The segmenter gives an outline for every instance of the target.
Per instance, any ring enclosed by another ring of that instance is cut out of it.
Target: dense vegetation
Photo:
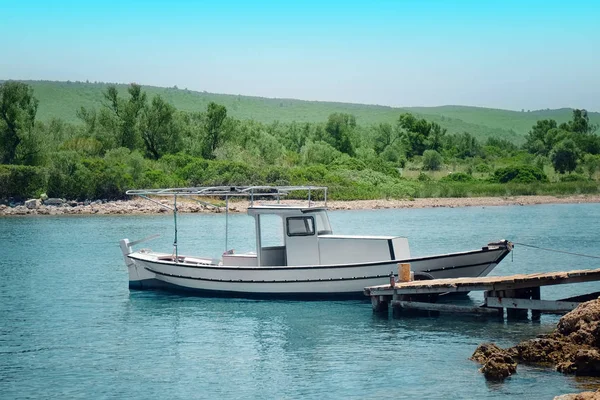
[[[446,124],[456,125],[453,121],[385,108],[371,107],[373,112],[395,112],[395,118],[366,123],[361,118],[366,109],[357,109],[358,113],[332,112],[319,121],[264,121],[234,118],[229,107],[210,100],[201,110],[175,106],[168,95],[132,84],[124,91],[113,85],[104,85],[100,102],[83,102],[74,110],[77,122],[56,118],[37,119],[39,102],[32,84],[9,81],[0,86],[0,198],[22,198],[42,195],[72,199],[121,198],[128,188],[250,184],[319,184],[331,187],[333,196],[340,199],[401,198],[440,196],[589,193],[599,191],[594,176],[600,164],[600,140],[586,110],[573,110],[570,120],[539,119],[534,122],[521,144],[510,131],[499,128],[498,135],[476,135],[469,131],[451,132]]]

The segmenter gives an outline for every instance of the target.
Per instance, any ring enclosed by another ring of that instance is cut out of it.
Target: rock
[[[43,204],[48,206],[61,206],[65,203],[65,199],[55,198],[48,198],[48,199],[43,201]]]
[[[479,345],[470,359],[480,363],[484,365],[480,370],[484,375],[487,380],[500,381],[515,373],[516,373],[517,363],[511,355],[509,351],[503,349],[492,343],[486,343]]]
[[[483,364],[493,355],[497,353],[502,353],[506,352],[495,344],[491,343],[484,343],[479,345],[473,354],[470,359],[479,363]]]
[[[65,203],[69,205],[68,206],[72,207],[76,207],[78,204],[78,202],[76,201],[69,201]]]
[[[491,355],[480,370],[484,375],[487,380],[500,381],[516,373],[517,365],[515,361],[510,355],[499,352]]]
[[[600,301],[596,300],[592,300],[581,304],[574,310],[570,312],[561,318],[557,326],[557,330],[561,335],[569,337],[571,341],[577,344],[584,344],[596,347],[600,347]]]
[[[600,376],[600,352],[594,349],[588,350],[583,349],[577,352],[575,355],[573,363],[574,367],[574,371],[577,376]]]
[[[547,338],[538,338],[522,342],[512,348],[517,359],[525,362],[534,363],[550,363],[555,365],[570,360],[575,353],[579,350],[578,346],[565,340],[559,336],[552,336]]]
[[[38,209],[40,205],[40,201],[37,199],[32,199],[25,201],[25,207],[29,209]]]
[[[493,344],[487,343],[481,344],[470,358],[485,365],[479,370],[484,373],[487,379],[502,380],[516,371],[515,360],[530,363],[544,364],[555,367],[557,371],[580,376],[600,376],[600,298],[592,301],[583,303],[560,319],[556,330],[549,334],[541,335],[534,339],[524,341],[511,348],[505,350]],[[600,394],[595,394],[600,399]]]
[[[554,397],[554,400],[600,400],[600,389],[595,392],[590,391],[572,394],[566,394]]]

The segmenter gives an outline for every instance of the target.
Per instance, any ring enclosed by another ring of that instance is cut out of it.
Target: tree
[[[400,116],[397,123],[397,127],[399,131],[403,130],[402,137],[406,145],[408,158],[412,157],[422,155],[424,151],[429,149],[439,151],[442,147],[442,142],[443,138],[446,133],[446,129],[441,128],[438,124],[421,119],[417,119],[411,113],[405,113]]]
[[[584,167],[587,172],[590,179],[593,179],[593,175],[600,169],[600,156],[598,155],[586,154],[583,161]]]
[[[77,113],[78,117],[84,121],[88,127],[88,131],[96,131],[96,124],[99,123],[102,127],[104,132],[100,132],[99,140],[109,147],[123,147],[133,150],[138,147],[140,140],[139,124],[142,111],[147,106],[147,98],[146,93],[142,91],[140,85],[133,83],[127,89],[130,96],[127,100],[120,97],[116,86],[109,85],[103,95],[105,101],[104,108],[97,117],[94,110],[87,110],[81,106]],[[112,138],[109,140],[105,137],[106,133]],[[112,142],[109,146],[108,142]]]
[[[0,159],[2,164],[11,164],[16,161],[19,148],[22,144],[29,145],[27,149],[22,149],[26,156],[23,158],[28,158],[29,153],[34,153],[39,150],[35,148],[34,143],[29,139],[33,133],[34,124],[38,106],[38,101],[33,95],[33,89],[28,85],[24,83],[12,81],[8,81],[0,85],[0,144],[1,157]]]
[[[206,158],[214,158],[214,152],[218,146],[224,141],[223,129],[223,125],[227,115],[227,111],[225,106],[210,102],[207,107],[206,117],[204,123],[205,135],[205,143],[203,155]]]
[[[178,130],[174,123],[175,108],[163,100],[161,96],[157,95],[153,99],[150,107],[144,109],[141,126],[141,134],[147,156],[156,160],[168,153],[175,153],[179,146],[180,139]]]
[[[462,159],[471,158],[482,155],[482,150],[481,146],[475,137],[467,132],[463,132],[462,134],[456,136],[456,141],[457,157]]]
[[[327,142],[340,152],[353,156],[354,154],[354,147],[352,143],[351,137],[353,129],[356,127],[356,120],[354,116],[350,114],[340,113],[334,113],[329,115],[327,123],[325,127],[325,131],[327,134],[325,138]]]
[[[139,139],[139,129],[138,125],[142,110],[146,107],[147,101],[147,97],[145,92],[142,92],[140,85],[133,83],[128,87],[129,99],[124,105],[121,116],[121,129],[120,146],[133,150],[137,147]]]
[[[547,135],[549,131],[557,128],[556,120],[548,119],[546,120],[538,120],[536,123],[528,133],[524,147],[529,153],[535,154],[548,155],[555,143],[552,142],[552,138]]]
[[[565,139],[558,143],[553,149],[551,153],[551,160],[555,170],[556,171],[562,174],[566,172],[572,172],[577,167],[577,163],[578,155],[577,147],[574,141],[570,139]]]
[[[571,132],[583,134],[589,134],[594,132],[597,128],[597,126],[589,123],[589,119],[587,111],[583,109],[574,109],[572,115],[572,120],[566,123],[561,124],[560,128]]]
[[[392,126],[388,123],[381,123],[374,128],[374,149],[377,154],[381,154],[385,149],[393,144],[397,140],[398,136],[398,132],[392,128]]]

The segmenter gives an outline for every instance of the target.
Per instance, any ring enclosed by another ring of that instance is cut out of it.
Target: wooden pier
[[[561,300],[541,300],[540,287],[545,286],[600,281],[600,269],[530,274],[521,274],[509,276],[423,280],[398,282],[394,284],[366,287],[363,293],[371,298],[374,313],[387,312],[389,303],[394,309],[394,315],[413,310],[432,312],[455,312],[485,314],[503,317],[505,308],[508,319],[526,319],[530,309],[532,320],[539,320],[541,312],[566,312],[572,310],[583,300],[598,297],[598,293]],[[484,291],[484,303],[478,307],[434,303],[438,295],[449,293],[466,293],[472,291]],[[406,277],[406,265],[399,266],[399,277]]]

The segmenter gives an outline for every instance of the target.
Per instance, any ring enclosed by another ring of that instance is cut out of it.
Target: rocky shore
[[[464,207],[479,207],[517,205],[554,204],[567,203],[600,203],[600,195],[576,195],[574,196],[530,196],[496,197],[448,198],[421,198],[406,200],[385,200],[328,201],[328,209],[335,210],[396,209],[401,208]],[[168,209],[146,200],[140,199],[135,199],[124,201],[104,201],[84,202],[68,201],[64,199],[30,199],[23,203],[17,204],[0,204],[0,216],[53,215],[118,215],[157,214],[169,212]],[[208,213],[223,212],[224,208],[206,206],[190,200],[178,201],[178,211],[184,213]],[[245,201],[230,201],[230,212],[246,212],[249,203]],[[159,199],[164,205],[172,205],[171,199]],[[286,200],[282,203],[294,203]]]
[[[579,305],[576,309],[563,316],[559,321],[555,330],[548,334],[539,336],[535,339],[527,340],[507,349],[503,349],[491,343],[486,343],[479,346],[474,353],[471,359],[484,365],[480,370],[488,380],[502,380],[517,372],[517,363],[535,364],[549,367],[568,375],[600,377],[600,298]],[[595,392],[589,392],[559,396],[558,399],[600,399],[600,389]]]

